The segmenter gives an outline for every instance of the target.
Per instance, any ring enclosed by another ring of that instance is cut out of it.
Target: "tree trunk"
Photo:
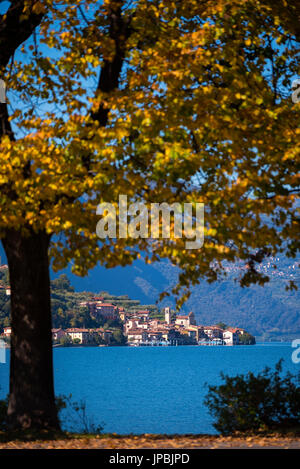
[[[50,240],[50,236],[43,232],[36,233],[32,232],[27,237],[18,231],[10,230],[2,241],[8,261],[11,290],[11,324],[12,328],[10,370],[10,389],[8,411],[8,425],[11,430],[36,429],[59,429],[59,425],[55,403],[53,377],[51,322],[50,287],[48,249]]]

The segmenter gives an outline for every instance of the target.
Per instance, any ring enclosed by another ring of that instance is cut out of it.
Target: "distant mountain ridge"
[[[243,267],[242,264],[226,265],[227,279],[211,284],[203,281],[192,289],[192,295],[183,308],[183,312],[193,311],[199,324],[210,324],[222,322],[246,329],[253,335],[279,337],[283,335],[300,334],[300,291],[286,291],[285,287],[291,279],[300,287],[300,281],[299,261],[294,259],[278,258],[269,258],[259,268],[270,277],[270,282],[263,287],[253,285],[247,288],[241,288],[238,283],[234,281]],[[98,266],[89,272],[89,276],[82,278],[74,275],[67,269],[58,273],[51,272],[52,279],[63,273],[67,274],[76,291],[89,291],[93,292],[106,291],[114,295],[123,295],[128,294],[130,298],[140,300],[141,304],[154,304],[158,299],[159,293],[175,284],[179,270],[166,261],[148,265],[139,259],[130,266],[108,269]],[[158,306],[175,305],[171,298],[167,298]],[[0,254],[4,262],[5,257],[1,246]],[[278,266],[277,270],[272,267],[275,261]]]

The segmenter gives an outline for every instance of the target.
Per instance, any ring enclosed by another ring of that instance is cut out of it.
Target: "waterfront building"
[[[230,328],[224,331],[223,332],[223,340],[226,346],[227,345],[238,345],[239,341],[239,336],[237,332],[233,329]]]
[[[223,332],[224,332],[220,327],[216,326],[204,326],[203,330],[205,335],[211,340],[215,338],[223,339]]]
[[[188,327],[191,325],[196,325],[196,321],[195,316],[193,312],[191,312],[187,315],[180,315],[176,316],[175,324],[185,326],[183,327]]]
[[[129,329],[127,337],[129,346],[130,345],[139,345],[143,342],[146,342],[147,340],[147,332],[143,329],[139,328],[141,329]]]
[[[65,330],[65,333],[70,336],[73,341],[75,340],[73,339],[78,339],[79,343],[81,344],[85,344],[90,342],[91,333],[89,329],[79,328],[69,328]]]

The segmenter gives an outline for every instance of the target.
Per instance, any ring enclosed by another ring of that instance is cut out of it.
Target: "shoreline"
[[[164,435],[160,434],[122,435],[113,434],[93,435],[70,434],[66,435],[59,435],[53,439],[39,439],[28,441],[20,439],[13,439],[6,441],[0,442],[0,449],[109,449],[202,449],[270,449],[274,448],[283,449],[300,449],[300,437],[296,434],[280,434],[244,435],[228,436],[203,434],[195,435]]]
[[[96,345],[90,344],[72,344],[68,345],[54,344],[53,343],[52,348],[85,348],[89,347],[98,348],[114,348],[118,347],[135,348],[165,348],[184,347],[182,346],[191,347],[202,347],[225,348],[233,348],[245,346],[247,347],[258,346],[270,346],[274,345],[281,346],[290,346],[290,342],[286,341],[287,342],[275,341],[269,342],[257,342],[254,344],[246,344],[224,345],[214,345],[200,344],[202,345],[196,344],[185,344],[174,346],[176,345],[167,345],[169,346],[163,345],[142,345],[134,346],[126,344],[118,345],[113,345],[103,344],[99,345],[95,344]],[[5,344],[5,349],[11,349],[11,345]]]

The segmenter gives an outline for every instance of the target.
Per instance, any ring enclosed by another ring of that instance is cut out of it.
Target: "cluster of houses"
[[[173,315],[169,307],[165,307],[164,312],[165,320],[151,319],[149,311],[139,311],[135,313],[124,313],[123,317],[124,327],[124,333],[127,337],[128,345],[136,346],[145,345],[239,345],[239,336],[245,333],[244,329],[236,328],[226,328],[224,331],[221,327],[215,326],[207,326],[197,325],[193,311],[186,315]]]
[[[52,328],[52,340],[54,344],[58,344],[62,342],[63,338],[71,343],[85,344],[83,345],[99,343],[99,337],[103,343],[110,344],[112,340],[113,331],[109,329],[99,328],[92,329],[82,328],[69,328],[65,329],[59,328]],[[11,327],[4,327],[2,335],[3,338],[10,338],[12,332]]]
[[[125,310],[121,307],[118,307],[110,303],[106,303],[103,297],[94,297],[89,301],[80,302],[79,305],[82,307],[87,307],[91,316],[95,319],[103,318],[107,320],[114,320],[118,319],[120,312],[122,312]]]
[[[74,343],[85,344],[99,344],[99,337],[102,343],[108,345],[113,342],[113,330],[99,327],[99,328],[90,329],[82,328],[52,329],[52,339],[54,343],[61,343],[62,338],[69,339]],[[105,302],[104,298],[97,296],[88,301],[80,302],[79,306],[88,308],[91,317],[97,320],[114,321],[119,319],[124,313],[124,308]]]
[[[88,344],[99,343],[98,338],[101,338],[103,342],[107,344],[111,343],[113,331],[108,329],[98,328],[94,329],[78,328],[69,328],[65,329],[59,328],[57,329],[52,329],[52,339],[54,343],[61,343],[62,338],[70,339],[70,342],[81,344]]]
[[[127,339],[128,345],[136,346],[141,345],[182,345],[186,344],[209,345],[237,345],[239,342],[239,336],[245,333],[244,329],[227,327],[225,331],[221,327],[215,326],[207,326],[197,325],[194,313],[190,313],[187,315],[173,315],[169,307],[164,308],[164,321],[152,318],[149,311],[145,310],[134,312],[126,312],[123,307],[118,307],[110,303],[106,303],[103,297],[95,297],[88,301],[80,303],[80,306],[89,308],[90,315],[96,319],[103,318],[113,320],[120,318],[123,324],[123,332]]]
[[[155,319],[151,317],[150,311],[144,310],[133,312],[126,312],[123,307],[118,307],[110,303],[106,303],[102,297],[94,297],[89,301],[81,302],[80,306],[88,308],[91,316],[96,319],[115,320],[119,319],[123,325],[123,333],[127,340],[128,345],[133,346],[160,345],[238,345],[240,336],[244,334],[245,330],[238,328],[227,327],[225,330],[218,326],[209,326],[197,325],[193,311],[186,315],[177,315],[171,312],[169,307],[164,308],[164,320]],[[52,329],[52,335],[53,343],[62,343],[62,341],[80,344],[109,344],[113,342],[113,330],[100,327],[92,329],[81,328]],[[10,337],[11,333],[11,327],[5,327],[3,334],[4,337]]]

